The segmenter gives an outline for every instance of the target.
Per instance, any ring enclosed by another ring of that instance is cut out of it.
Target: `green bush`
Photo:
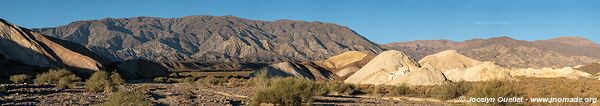
[[[107,97],[107,101],[106,101],[100,105],[107,106],[150,106],[152,105],[151,101],[147,99],[147,95],[146,94],[142,92],[130,91],[121,91],[113,93],[111,95]]]
[[[113,74],[109,74],[109,72],[103,71],[97,71],[99,72],[95,72],[87,81],[86,79],[85,86],[86,90],[92,92],[97,92],[104,91],[111,92],[115,90],[117,85],[122,85],[123,83],[122,77],[114,72],[111,73]]]
[[[55,84],[60,88],[71,88],[75,86],[76,85],[72,82],[79,82],[81,79],[71,72],[65,69],[52,69],[47,72],[40,74],[36,75],[36,79],[34,79],[34,83],[39,84]]]
[[[470,86],[468,83],[464,82],[453,82],[451,83],[447,83],[443,85],[439,86],[438,86],[434,88],[433,97],[446,100],[452,99],[465,95],[468,91],[469,93]]]
[[[252,105],[259,105],[262,103],[271,103],[281,105],[301,105],[301,103],[312,103],[313,99],[313,96],[315,96],[319,90],[320,87],[312,81],[306,79],[289,77],[287,78],[274,78],[270,80],[266,87],[263,87],[256,92],[252,97]]]
[[[159,83],[164,83],[169,82],[169,79],[166,77],[156,77],[155,79],[154,77],[154,82]]]
[[[18,74],[20,75],[16,75],[10,76],[9,80],[10,78],[10,82],[11,81],[17,84],[28,83],[30,82],[31,78],[31,76],[24,74]]]

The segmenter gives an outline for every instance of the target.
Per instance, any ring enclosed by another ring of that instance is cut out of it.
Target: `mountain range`
[[[347,27],[329,23],[286,20],[280,20],[271,22],[267,21],[251,20],[230,16],[189,16],[181,18],[158,18],[154,17],[110,18],[96,20],[78,21],[62,26],[48,28],[32,29],[43,34],[78,43],[103,56],[108,57],[114,61],[118,61],[130,59],[143,59],[164,62],[192,62],[196,61],[211,62],[269,62],[322,60],[334,55],[349,51],[361,51],[369,53],[377,53],[383,51],[380,47]]]
[[[494,37],[496,38],[482,39],[474,39],[461,42],[446,40],[422,40],[406,42],[398,42],[383,44],[383,47],[390,49],[396,49],[406,52],[416,58],[419,59],[425,56],[447,50],[456,50],[460,53],[472,58],[485,61],[493,61],[504,67],[515,68],[541,68],[546,67],[555,68],[559,68],[571,66],[582,65],[592,63],[600,59],[600,45],[588,39],[577,37],[562,37],[546,40],[529,41],[512,39],[508,37]]]
[[[448,40],[421,40],[405,42],[399,42],[384,44],[377,44],[363,37],[347,27],[330,23],[297,21],[291,20],[266,21],[245,19],[232,16],[186,16],[188,17],[176,18],[140,17],[126,18],[110,18],[95,20],[76,21],[66,25],[55,27],[32,29],[35,31],[45,35],[80,44],[89,49],[93,52],[114,62],[136,59],[148,60],[158,62],[164,66],[174,69],[182,69],[189,70],[209,68],[245,69],[249,68],[254,69],[259,68],[267,64],[289,61],[294,61],[298,62],[323,60],[329,57],[349,51],[359,51],[371,54],[377,54],[385,50],[399,50],[417,59],[446,50],[454,50],[471,58],[484,61],[493,61],[500,66],[510,68],[541,68],[545,67],[556,68],[588,64],[598,61],[600,57],[600,45],[588,39],[577,37],[561,37],[552,39],[532,41],[518,40],[507,37],[498,37],[486,39],[473,39],[460,42]]]

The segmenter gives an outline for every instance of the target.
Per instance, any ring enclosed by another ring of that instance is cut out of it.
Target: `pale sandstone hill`
[[[84,45],[97,53],[115,60],[142,59],[160,62],[194,62],[198,61],[209,62],[244,62],[248,63],[263,62],[304,61],[313,61],[325,59],[331,56],[348,51],[360,51],[370,53],[377,53],[383,50],[378,45],[368,40],[347,27],[329,23],[286,20],[270,21],[251,20],[230,16],[189,16],[181,18],[167,18],[145,17],[121,18],[116,19],[110,18],[97,20],[79,21],[63,26],[49,28],[35,29],[44,34],[71,41]]]
[[[468,57],[460,54],[454,50],[449,50],[431,55],[426,56],[418,62],[421,64],[430,64],[434,67],[442,71],[446,77],[448,79],[455,82],[462,81],[478,81],[501,80],[513,80],[509,73],[509,70],[504,68],[497,65],[492,62],[482,62]]]
[[[499,66],[489,61],[487,61],[480,64],[464,69],[455,69],[447,70],[443,71],[443,72],[447,79],[448,79],[454,82],[467,81],[480,81],[501,80],[514,80],[514,79],[510,74],[510,70]]]
[[[93,59],[101,57],[93,57],[91,53],[78,45],[66,45],[69,44],[75,44],[64,41],[60,41],[29,30],[9,23],[2,19],[0,19],[0,54],[3,55],[9,60],[17,61],[24,64],[39,67],[69,67],[86,70],[101,70],[103,63],[99,60]]]
[[[381,53],[375,57],[369,62],[354,74],[348,77],[345,81],[346,83],[361,84],[388,85],[396,85],[400,84],[415,85],[436,85],[441,84],[446,81],[446,79],[441,72],[430,67],[422,67],[411,57],[402,52],[394,50],[390,50]]]
[[[305,63],[285,62],[280,62],[282,63],[277,63],[266,66],[255,71],[249,76],[253,77],[256,76],[261,73],[265,73],[267,77],[297,77],[314,80],[332,80],[334,79],[333,74],[318,68],[319,67],[314,67],[315,65],[311,63]]]
[[[423,64],[428,63],[432,65],[436,68],[440,70],[460,69],[464,69],[478,65],[482,63],[482,62],[465,56],[460,54],[455,50],[447,50],[442,52],[426,56],[419,61],[420,64]]]
[[[532,69],[534,68],[520,69],[512,70],[511,73],[512,76],[523,76],[528,77],[547,78],[559,78],[561,77],[569,79],[589,78],[593,77],[592,76],[591,74],[577,70],[574,69],[570,67],[563,67],[565,68],[557,69],[550,68]]]
[[[600,45],[584,38],[572,37],[564,37],[548,40],[531,41],[517,40],[507,37],[498,37],[496,38],[467,40],[462,42],[457,42],[445,40],[434,40],[405,42],[400,42],[384,44],[384,46],[393,49],[405,51],[412,55],[416,55],[417,58],[447,50],[455,50],[464,55],[482,61],[492,61],[501,66],[512,69],[525,68],[540,68],[547,67],[558,68],[583,64],[588,64],[597,61],[600,57]]]
[[[372,59],[374,58],[374,56],[368,53],[357,51],[350,51],[334,56],[333,56],[325,60],[319,61],[315,61],[314,63],[323,68],[330,71],[336,75],[340,77],[345,78],[353,74],[357,71]]]

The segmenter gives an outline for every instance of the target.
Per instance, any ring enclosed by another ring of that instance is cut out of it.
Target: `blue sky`
[[[485,38],[501,36],[507,36],[524,40],[532,40],[547,39],[562,36],[575,36],[584,37],[600,43],[600,1],[596,0],[372,0],[368,1],[350,0],[301,0],[295,1],[285,0],[154,0],[8,0],[3,2],[3,9],[0,9],[0,17],[18,25],[30,28],[48,27],[64,25],[77,20],[84,20],[108,18],[120,18],[140,16],[148,16],[169,18],[196,15],[212,15],[216,16],[231,15],[251,19],[272,21],[282,19],[329,22],[349,27],[374,42],[383,43],[402,41],[437,39],[447,39],[459,41],[475,38]]]

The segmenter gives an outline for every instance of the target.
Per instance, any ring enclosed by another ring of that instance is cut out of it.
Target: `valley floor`
[[[145,93],[147,97],[153,104],[158,106],[167,105],[177,106],[200,105],[218,106],[225,105],[247,105],[257,89],[256,87],[240,86],[231,86],[223,85],[206,86],[201,84],[191,83],[169,83],[138,82],[134,83],[126,83],[120,89],[130,91],[139,91]],[[52,85],[24,84],[0,84],[1,88],[6,88],[6,92],[0,92],[0,105],[65,105],[69,106],[78,105],[96,105],[104,102],[111,93],[97,92],[86,92],[81,82],[77,87],[70,89],[63,89],[57,88]],[[507,83],[506,87],[513,88],[520,96],[529,98],[536,97],[598,97],[600,89],[597,85],[600,85],[600,81],[591,79],[583,79],[575,80],[560,78],[545,79],[541,78],[530,78],[518,77],[519,81]],[[440,99],[434,99],[434,97],[416,93],[418,95],[388,96],[375,96],[368,94],[362,94],[350,96],[331,95],[325,96],[316,96],[313,104],[324,105],[460,105],[460,103],[454,102],[446,102]],[[550,103],[557,105],[589,105],[591,103]],[[521,105],[549,105],[544,103],[525,103]],[[480,83],[472,83],[474,88],[480,87]],[[422,87],[418,89],[433,88],[431,87]],[[599,105],[596,103],[590,105],[594,105]]]
[[[250,87],[231,87],[221,86],[199,87],[195,85],[186,83],[137,83],[133,84],[124,84],[123,89],[131,91],[144,91],[155,105],[174,105],[172,106],[187,105],[244,105],[248,103],[250,99],[249,98],[253,93],[256,88]],[[19,84],[2,84],[9,90],[0,94],[0,105],[70,105],[92,105],[104,102],[108,93],[98,92],[99,93],[86,92],[82,85],[72,89],[62,89],[56,88],[51,85]],[[413,101],[405,99],[396,99],[385,97],[357,96],[321,96],[316,98],[314,104],[350,105],[373,105],[378,104],[401,105],[445,105],[447,104],[439,102],[417,101]]]

